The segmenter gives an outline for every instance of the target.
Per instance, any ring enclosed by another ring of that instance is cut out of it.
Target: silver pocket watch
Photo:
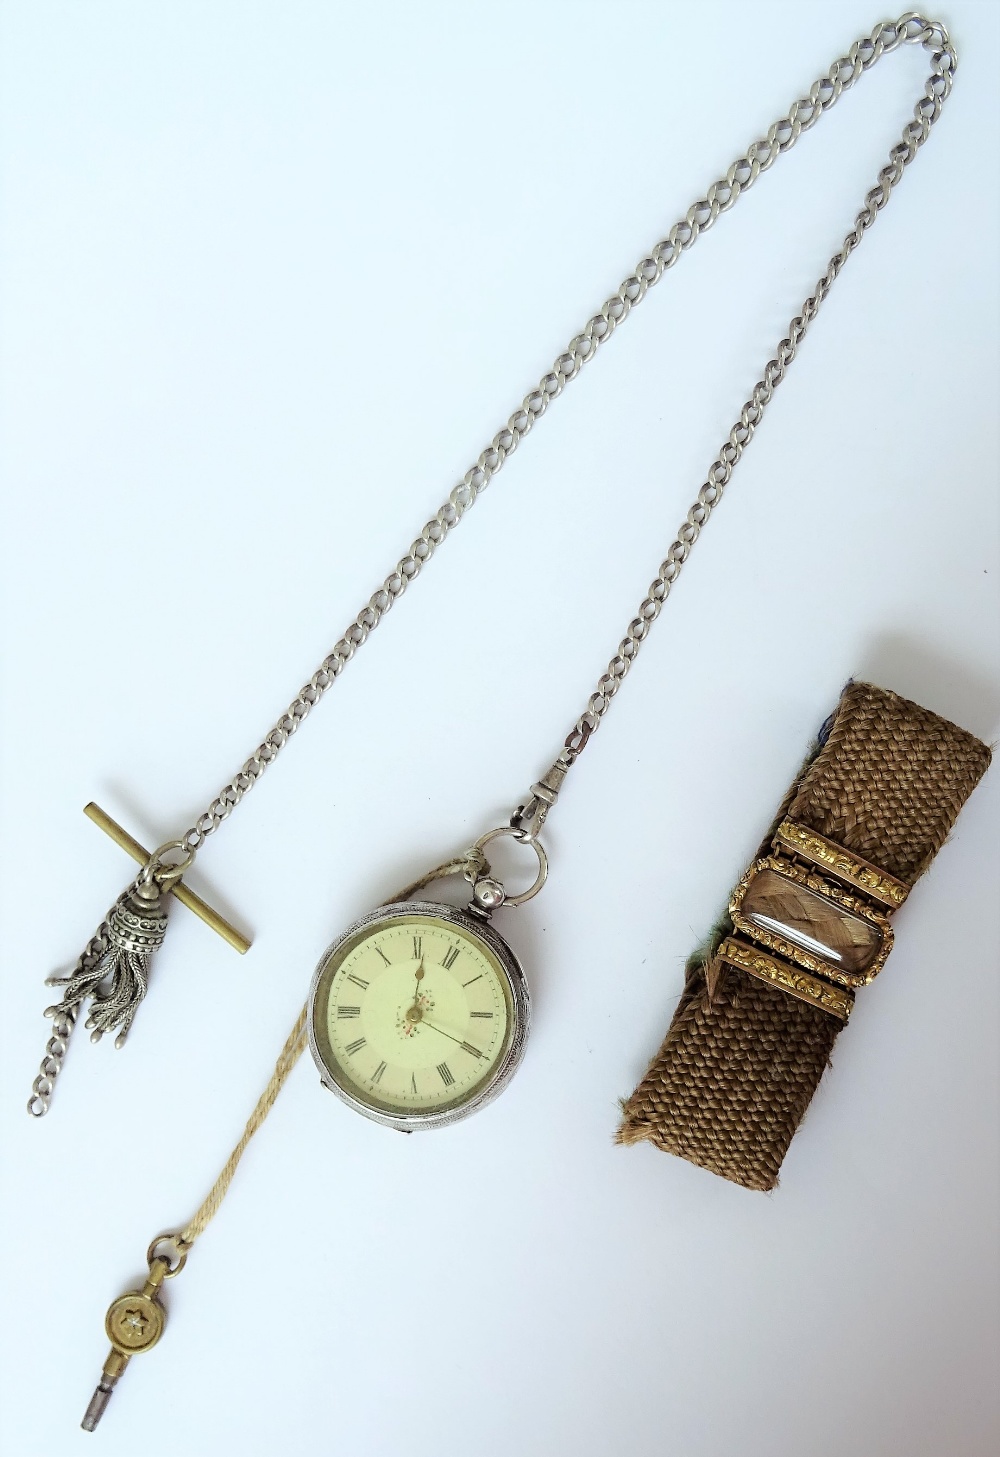
[[[324,1085],[357,1112],[381,1124],[406,1132],[454,1123],[485,1106],[509,1083],[523,1056],[529,1026],[530,1000],[524,973],[514,952],[489,922],[491,912],[505,902],[514,906],[537,892],[547,875],[544,853],[536,840],[523,840],[537,851],[540,870],[535,884],[521,896],[505,897],[502,887],[488,874],[475,880],[469,909],[428,901],[400,901],[378,907],[347,928],[325,952],[314,973],[309,995],[308,1030],[310,1047]],[[499,833],[518,833],[505,827],[480,841],[478,848]]]

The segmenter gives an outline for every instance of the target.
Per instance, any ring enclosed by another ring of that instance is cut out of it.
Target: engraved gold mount
[[[905,901],[908,886],[807,827],[786,819],[776,828],[769,853],[755,862],[741,879],[730,900],[729,911],[735,934],[725,937],[716,954],[719,961],[745,971],[763,981],[846,1021],[854,1003],[854,989],[870,982],[883,967],[894,942],[888,915]]]

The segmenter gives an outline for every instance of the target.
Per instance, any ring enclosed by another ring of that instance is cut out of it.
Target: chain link
[[[53,1032],[48,1040],[39,1072],[34,1081],[27,1107],[30,1114],[35,1117],[41,1117],[48,1111],[54,1089],[55,1082],[61,1071],[77,1016],[77,1008],[58,1008],[53,1020]]]
[[[889,156],[843,244],[793,320],[716,457],[676,537],[589,702],[565,741],[570,764],[578,757],[606,713],[712,511],[717,507],[735,468],[821,306],[848,259],[887,202],[905,170],[927,138],[950,91],[958,57],[943,26],[909,12],[896,21],[879,23],[870,36],[855,43],[787,114],[741,158],[669,234],[687,248],[779,155],[788,149],[846,89],[885,54],[906,42],[919,42],[931,52],[932,70],[913,116]]]
[[[265,771],[366,640],[548,408],[663,275],[735,201],[881,57],[904,43],[918,43],[931,53],[931,73],[913,115],[846,238],[770,360],[719,453],[643,601],[565,744],[566,764],[575,761],[607,711],[713,509],[719,504],[733,471],[834,281],[927,137],[951,89],[957,57],[944,26],[910,11],[894,22],[883,22],[856,43],[758,140],[728,170],[650,252],[574,338],[501,428],[374,594],[256,750],[182,838],[185,849],[192,853],[224,822]]]
[[[53,1018],[53,1032],[47,1043],[44,1055],[27,1104],[28,1112],[34,1117],[42,1117],[49,1111],[55,1083],[62,1069],[68,1047],[79,1013],[79,1006],[57,1003],[46,1010],[46,1016]],[[102,960],[110,945],[110,920],[106,917],[88,943],[69,976],[65,978],[51,977],[47,979],[46,985],[62,985],[80,975],[92,972]]]

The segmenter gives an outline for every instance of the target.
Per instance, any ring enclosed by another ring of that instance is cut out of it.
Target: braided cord
[[[284,1084],[296,1065],[307,1044],[307,1007],[303,1006],[277,1060],[274,1071],[252,1112],[241,1136],[203,1203],[188,1224],[175,1239],[178,1249],[186,1253],[205,1229],[218,1210],[227,1192],[248,1144],[265,1120]]]

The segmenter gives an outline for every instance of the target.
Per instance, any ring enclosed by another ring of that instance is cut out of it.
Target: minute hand
[[[422,1018],[421,1021],[422,1025],[427,1027],[454,1042],[467,1052],[478,1059],[480,1059],[485,1055],[480,1050],[464,1040],[460,1039]]]

